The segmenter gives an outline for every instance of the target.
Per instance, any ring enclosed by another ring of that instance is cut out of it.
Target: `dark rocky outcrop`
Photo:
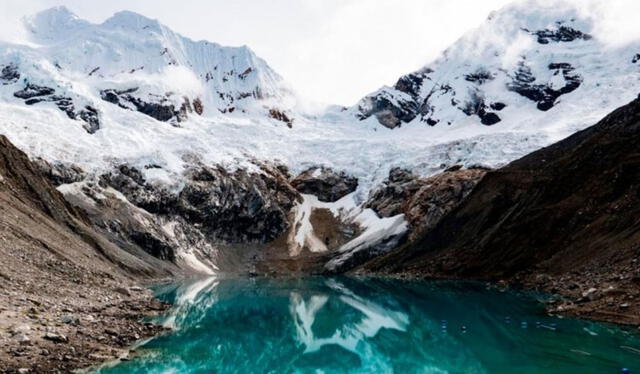
[[[577,295],[590,288],[602,289],[606,284],[620,291],[622,300],[613,298],[607,303],[605,295],[596,309],[575,309],[596,318],[621,321],[634,313],[639,316],[640,305],[624,299],[640,293],[640,288],[632,279],[640,279],[636,264],[640,259],[640,171],[640,99],[615,111],[597,124],[547,148],[537,151],[500,169],[489,172],[461,205],[443,218],[436,227],[414,242],[368,264],[369,271],[406,272],[428,276],[469,277],[491,279],[517,279],[569,297],[576,302],[583,296]],[[623,314],[618,306],[627,302],[627,309]],[[567,286],[571,283],[579,284],[574,290]]]
[[[193,100],[193,109],[198,115],[202,115],[204,112],[204,106],[201,99],[199,98],[197,98]]]
[[[508,89],[517,93],[537,103],[538,110],[546,111],[550,109],[556,104],[556,100],[561,96],[572,92],[579,88],[583,80],[581,76],[574,72],[574,68],[568,63],[552,63],[547,67],[556,75],[561,73],[566,83],[566,85],[558,89],[554,88],[548,84],[539,84],[535,83],[536,79],[531,70],[524,62],[521,62],[510,83],[507,86]]]
[[[413,100],[407,100],[403,98],[398,98],[393,101],[385,95],[376,95],[376,96],[366,98],[366,106],[359,106],[359,118],[364,119],[375,116],[380,123],[384,126],[391,129],[399,127],[403,122],[406,123],[411,121],[417,117],[419,113],[419,105]],[[398,104],[397,106],[394,101]]]
[[[38,168],[41,174],[43,175],[56,187],[64,184],[68,184],[82,181],[88,176],[83,169],[76,165],[66,165],[59,163],[52,164],[41,158],[33,160],[34,165]]]
[[[11,63],[2,67],[0,71],[0,80],[4,86],[5,85],[16,83],[20,79],[20,74],[17,65]]]
[[[100,123],[98,110],[93,107],[88,105],[78,112],[78,116],[79,116],[81,120],[85,122],[85,125],[83,126],[88,133],[92,134],[100,129]]]
[[[98,110],[89,105],[85,105],[83,109],[77,110],[72,98],[63,96],[55,95],[55,89],[48,87],[35,85],[28,82],[24,89],[15,92],[13,96],[25,100],[25,105],[34,105],[43,102],[52,102],[71,119],[77,120],[78,119],[84,122],[83,128],[91,135],[100,129],[100,122]]]
[[[139,90],[137,86],[126,90],[106,89],[100,92],[101,98],[106,101],[128,110],[135,110],[163,122],[174,122],[178,123],[186,120],[189,113],[195,112],[202,115],[204,109],[201,100],[197,98],[192,106],[191,100],[185,96],[182,100],[182,104],[178,107],[169,99],[169,93],[163,96],[151,97],[144,99],[134,95]]]
[[[343,172],[337,172],[332,169],[323,167],[314,167],[303,172],[291,181],[291,185],[301,193],[306,194],[316,195],[320,201],[327,202],[334,202],[357,189],[358,183],[357,178],[350,176]]]
[[[488,110],[493,109],[493,105],[487,106],[483,98],[477,92],[471,92],[468,100],[462,110],[466,115],[470,116],[477,115],[480,119],[482,124],[489,126],[499,123],[502,119],[495,113]]]
[[[547,29],[535,31],[530,31],[525,29],[525,31],[529,32],[533,35],[537,36],[538,43],[543,44],[548,44],[551,42],[571,42],[577,40],[588,40],[593,39],[591,35],[587,34],[568,26],[561,26],[556,29]]]
[[[347,253],[334,253],[334,257],[329,260],[325,266],[325,272],[331,274],[336,274],[345,273],[366,263],[371,260],[384,255],[397,248],[406,242],[407,238],[407,233],[391,236],[373,245],[363,248],[346,252]]]
[[[220,167],[195,166],[186,172],[187,178],[185,185],[178,193],[147,183],[139,169],[123,165],[118,170],[101,176],[101,185],[111,187],[123,194],[131,204],[144,210],[149,213],[172,219],[181,219],[187,224],[197,227],[212,240],[220,240],[233,243],[268,242],[283,234],[289,227],[288,214],[299,195],[289,185],[286,177],[279,169],[265,165],[261,165],[261,172],[249,172],[243,169],[230,172]]]
[[[489,81],[494,79],[494,75],[489,71],[482,69],[479,70],[473,73],[467,74],[464,76],[465,80],[471,82],[476,83],[479,85],[481,85]]]
[[[403,231],[367,246],[357,246],[347,251],[332,254],[330,260],[326,263],[325,270],[332,273],[346,272],[371,260],[392,251],[407,242],[411,242],[437,225],[444,216],[462,203],[486,172],[482,170],[463,170],[458,166],[451,168],[440,174],[430,177],[420,177],[405,169],[395,168],[390,171],[388,179],[378,188],[371,193],[368,199],[364,204],[364,208],[373,209],[380,217],[394,217],[402,214],[408,225],[408,230]]]
[[[55,89],[49,87],[41,86],[36,85],[28,83],[23,90],[15,91],[14,96],[25,100],[30,99],[35,97],[39,97],[51,95],[55,92]]]
[[[414,73],[403,76],[399,79],[395,85],[394,88],[400,91],[408,94],[415,98],[419,98],[421,88],[423,83],[426,78],[426,74]]]
[[[207,233],[223,240],[240,243],[255,242],[265,243],[274,240],[285,232],[289,227],[288,214],[299,196],[297,192],[291,188],[285,176],[276,168],[262,164],[260,173],[251,172],[241,169],[231,172],[218,168],[201,167],[188,171],[189,180],[178,196],[177,212],[188,221],[202,226]]]
[[[431,177],[420,177],[405,169],[395,168],[390,171],[388,179],[377,189],[373,191],[364,206],[373,209],[380,217],[390,217],[400,214],[404,214],[410,228],[410,241],[416,238],[424,232],[433,228],[443,216],[450,212],[464,200],[482,178],[487,171],[477,169],[472,170],[453,167],[442,173]]]
[[[115,170],[100,177],[100,187],[111,187],[123,194],[131,204],[153,214],[168,214],[175,210],[177,202],[177,196],[164,188],[155,186],[147,183],[142,173],[139,169],[126,165],[122,165]]]
[[[283,111],[278,109],[272,108],[273,109],[269,109],[269,117],[285,123],[290,129],[293,125],[293,119]]]

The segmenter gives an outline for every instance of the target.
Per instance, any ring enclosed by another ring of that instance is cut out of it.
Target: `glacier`
[[[194,41],[147,17],[126,10],[97,25],[81,19],[62,6],[46,10],[23,20],[30,41],[19,44],[0,41],[0,132],[33,158],[41,158],[55,164],[76,165],[95,178],[123,164],[138,168],[148,183],[178,192],[185,186],[185,173],[194,163],[260,172],[255,160],[285,164],[294,175],[315,166],[329,167],[359,178],[358,190],[349,196],[352,211],[398,166],[423,176],[433,175],[455,165],[496,168],[589,126],[616,107],[638,96],[640,41],[612,47],[596,33],[596,22],[562,1],[551,6],[534,0],[515,3],[493,13],[482,26],[465,34],[436,60],[417,71],[401,77],[393,87],[384,87],[368,95],[352,107],[331,106],[320,112],[309,113],[291,86],[248,47],[225,47],[209,41]],[[386,225],[362,215],[359,220],[371,222],[366,236],[379,242],[387,231],[396,236],[404,226],[399,216]],[[315,240],[304,223],[295,240],[300,244]],[[297,205],[298,213],[317,204],[308,196]],[[201,261],[189,252],[182,256],[195,267],[203,267]],[[362,245],[366,238],[358,237],[345,250]]]

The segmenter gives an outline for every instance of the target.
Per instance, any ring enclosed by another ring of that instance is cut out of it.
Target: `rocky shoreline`
[[[522,274],[508,280],[488,280],[468,278],[454,278],[449,276],[411,272],[404,272],[395,274],[384,274],[385,277],[404,279],[429,280],[463,280],[484,281],[495,287],[518,289],[543,292],[551,296],[544,306],[548,314],[632,327],[640,331],[640,309],[634,301],[640,300],[640,284],[624,283],[615,281],[603,282],[601,288],[590,287],[603,278],[597,277],[589,281],[581,281],[574,275],[555,276],[543,275],[534,276]],[[372,273],[358,272],[358,276],[380,276]]]
[[[0,310],[0,361],[2,365],[0,373],[67,373],[74,370],[86,368],[116,359],[128,360],[129,347],[138,340],[158,335],[163,332],[164,328],[148,323],[140,322],[142,318],[152,316],[166,309],[166,305],[153,298],[147,289],[135,286],[127,287],[115,286],[111,290],[97,287],[79,287],[75,289],[62,285],[57,285],[55,293],[50,293],[47,286],[41,288],[42,292],[26,292],[14,289],[4,290]]]
[[[0,342],[4,348],[0,351],[1,373],[64,373],[92,367],[114,360],[129,360],[131,352],[130,347],[137,341],[162,334],[165,328],[140,321],[145,317],[157,315],[169,306],[153,298],[147,289],[136,286],[122,287],[114,283],[104,287],[55,287],[63,294],[55,297],[49,296],[50,287],[42,287],[42,292],[29,293],[14,289],[1,291],[5,297],[0,305]],[[574,275],[554,276],[546,275],[520,274],[508,280],[489,280],[489,284],[495,287],[536,290],[555,295],[546,304],[547,313],[573,318],[586,319],[640,328],[640,311],[632,301],[640,298],[640,288],[635,280],[624,273],[618,274],[615,279],[608,282],[598,274],[589,273],[590,281]],[[448,277],[416,272],[403,272],[395,274],[383,274],[387,277],[407,279],[452,279]],[[360,272],[359,275],[380,276],[373,274]],[[590,287],[600,282],[601,288]]]

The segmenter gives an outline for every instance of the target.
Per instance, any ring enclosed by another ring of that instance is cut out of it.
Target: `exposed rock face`
[[[40,172],[60,188],[68,202],[85,212],[95,228],[107,238],[134,256],[150,255],[158,259],[191,271],[208,272],[233,255],[219,249],[223,247],[268,243],[282,236],[290,227],[289,211],[300,198],[299,194],[288,182],[290,177],[285,167],[259,164],[259,171],[236,170],[228,171],[220,167],[208,167],[196,163],[187,171],[184,185],[178,188],[148,182],[141,170],[124,164],[112,171],[96,178],[74,165],[51,164],[43,160],[36,160]],[[246,264],[233,264],[228,270],[235,271]],[[156,164],[148,168],[160,168]]]
[[[551,42],[571,42],[575,40],[589,40],[592,38],[591,35],[582,32],[571,27],[565,26],[561,26],[556,29],[547,29],[535,31],[524,30],[538,37],[537,41],[541,44],[548,44]]]
[[[112,172],[105,174],[100,177],[100,185],[103,187],[111,187],[123,194],[130,203],[150,213],[157,214],[167,214],[173,211],[177,203],[177,196],[164,188],[155,186],[147,183],[141,171],[134,167],[130,167],[127,165],[122,165],[117,169]]]
[[[4,86],[5,85],[12,84],[18,81],[20,77],[20,72],[19,74],[18,67],[14,64],[9,64],[2,67],[0,71],[0,80]]]
[[[203,167],[188,171],[189,181],[178,196],[177,212],[190,222],[201,225],[206,232],[218,238],[232,242],[268,242],[274,240],[288,229],[288,213],[300,195],[290,187],[285,176],[278,169],[263,165],[261,173],[251,173],[241,169],[229,172],[221,168],[211,168]]]
[[[326,263],[325,270],[334,273],[346,272],[377,257],[382,256],[409,241],[413,241],[423,233],[434,228],[445,215],[460,205],[484,175],[486,171],[477,169],[471,170],[462,170],[457,166],[438,175],[430,177],[420,177],[407,170],[396,168],[391,170],[388,179],[377,189],[372,192],[363,207],[371,209],[380,217],[397,219],[404,229],[395,231],[382,240],[363,246],[355,246],[351,249],[331,254],[332,258]]]
[[[502,103],[493,103],[489,106],[486,105],[484,98],[479,95],[480,94],[473,92],[475,93],[470,94],[469,100],[467,102],[462,111],[469,116],[477,115],[480,119],[482,124],[485,125],[490,126],[500,122],[501,118],[495,113],[488,110],[491,109],[498,111],[505,107],[500,105]]]
[[[194,99],[193,106],[190,99],[186,97],[182,98],[182,103],[178,108],[170,98],[171,94],[166,94],[163,96],[155,96],[149,95],[145,98],[140,97],[135,94],[138,90],[138,86],[125,90],[107,89],[100,92],[102,100],[115,104],[124,109],[133,110],[137,111],[163,122],[181,122],[186,120],[189,113],[195,112],[199,115],[203,113],[204,109],[202,102],[199,98]]]
[[[13,96],[25,100],[25,105],[32,105],[44,102],[52,102],[71,119],[81,119],[84,123],[83,127],[88,133],[92,134],[99,130],[100,125],[99,115],[98,110],[89,105],[85,105],[81,110],[76,110],[73,98],[56,95],[54,88],[27,83],[24,89],[15,92]]]
[[[25,100],[37,97],[45,96],[53,94],[55,91],[53,88],[40,86],[32,84],[27,84],[25,88],[14,93],[14,96]]]
[[[293,119],[289,116],[283,111],[278,109],[272,109],[269,109],[269,116],[272,118],[285,123],[290,129],[293,125]]]
[[[442,217],[453,210],[464,200],[486,173],[484,170],[452,170],[427,178],[416,176],[407,170],[396,168],[391,170],[388,180],[380,187],[372,193],[365,205],[366,208],[371,208],[379,215],[383,217],[390,217],[400,214],[404,214],[410,228],[409,240],[413,240],[426,231],[431,229],[439,222]]]
[[[569,63],[552,63],[548,65],[549,70],[554,71],[554,75],[561,74],[566,84],[562,87],[558,88],[553,87],[549,84],[535,84],[536,79],[533,75],[529,67],[523,62],[521,62],[518,69],[515,74],[512,82],[506,87],[511,90],[537,103],[538,110],[546,111],[550,109],[555,105],[558,98],[563,95],[574,91],[581,85],[583,78],[574,72],[574,68]]]
[[[351,251],[344,253],[336,253],[335,256],[328,261],[325,267],[325,272],[332,274],[336,274],[345,273],[371,260],[384,255],[404,244],[407,239],[407,234],[403,232],[403,234],[391,236],[374,245],[355,251]]]
[[[495,78],[494,74],[487,70],[483,69],[480,69],[475,72],[467,74],[464,75],[465,80],[481,85],[485,83],[494,79]]]
[[[400,78],[396,83],[394,87],[398,90],[407,94],[414,98],[419,97],[421,88],[425,78],[427,76],[423,74],[413,74],[408,74]]]
[[[138,169],[124,165],[100,178],[100,186],[92,185],[84,187],[83,194],[90,197],[100,206],[108,203],[100,198],[112,189],[123,195],[126,200],[114,198],[109,199],[108,206],[95,209],[85,208],[91,212],[92,218],[99,226],[117,235],[122,242],[130,241],[157,257],[174,261],[176,252],[194,249],[207,256],[214,256],[213,244],[221,242],[242,244],[270,242],[284,233],[289,227],[288,213],[300,195],[287,183],[287,177],[278,169],[263,164],[260,172],[249,172],[245,170],[228,171],[219,167],[198,166],[188,170],[186,183],[180,191],[172,191],[148,183]],[[165,227],[169,223],[173,231],[169,234]]]
[[[215,249],[199,230],[179,217],[169,217],[158,214],[153,214],[133,204],[125,199],[120,192],[111,187],[90,181],[86,181],[82,183],[62,187],[66,199],[74,205],[85,211],[91,221],[96,228],[113,242],[128,252],[137,255],[144,253],[150,255],[164,263],[174,264],[183,269],[187,269],[192,272],[202,272],[208,270],[204,268],[193,268],[191,264],[177,257],[179,253],[190,253],[200,262],[206,266],[212,267],[211,262],[216,256]],[[124,190],[127,184],[119,186]],[[153,191],[148,191],[147,195],[152,195]]]
[[[365,98],[358,108],[360,112],[359,119],[366,119],[374,115],[381,124],[386,127],[392,129],[402,125],[400,124],[409,122],[416,118],[419,113],[419,107],[410,95],[403,92],[394,97],[385,92],[381,92],[376,95]]]
[[[204,112],[204,105],[201,99],[199,98],[197,98],[193,100],[193,109],[198,115],[202,115]]]
[[[76,165],[52,164],[41,158],[39,158],[33,161],[43,175],[55,186],[59,186],[63,184],[68,184],[82,181],[88,176],[83,169]]]
[[[316,195],[320,201],[327,202],[334,202],[357,189],[358,183],[357,178],[349,176],[343,172],[337,172],[329,168],[321,167],[315,167],[305,171],[290,182],[292,186],[301,193],[306,194]]]

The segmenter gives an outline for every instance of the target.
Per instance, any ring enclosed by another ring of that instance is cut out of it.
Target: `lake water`
[[[506,374],[591,374],[620,373],[624,366],[636,374],[640,374],[640,337],[620,327],[578,320],[546,316],[537,296],[530,293],[503,291],[478,283],[311,277],[300,279],[232,278],[208,278],[163,286],[155,289],[159,298],[175,305],[172,309],[154,321],[175,328],[172,332],[148,341],[139,347],[135,359],[99,369],[100,374],[130,373],[394,373],[473,374],[477,373]]]

